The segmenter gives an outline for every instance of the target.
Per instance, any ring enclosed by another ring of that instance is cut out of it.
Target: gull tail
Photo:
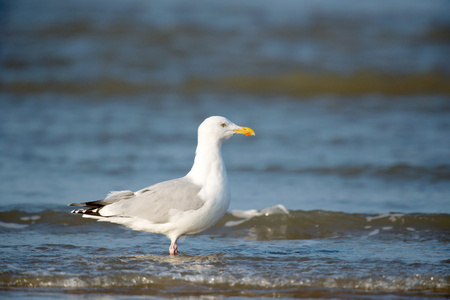
[[[99,200],[87,202],[79,203],[73,203],[68,206],[80,206],[86,208],[75,209],[70,213],[79,214],[94,216],[102,216],[99,212],[102,208],[108,205],[116,202],[122,200],[128,199],[133,197],[136,195],[131,191],[114,191],[109,194],[104,200]]]
[[[108,203],[104,200],[96,200],[98,201],[94,201],[82,203],[72,203],[68,205],[71,206],[81,206],[86,208],[75,209],[71,211],[72,212],[70,213],[96,216],[100,216],[99,212],[99,208],[100,209],[110,203]]]

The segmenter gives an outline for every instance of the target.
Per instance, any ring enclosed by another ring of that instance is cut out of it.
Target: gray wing
[[[68,205],[71,206],[81,206],[88,207],[91,209],[97,208],[101,208],[109,204],[111,204],[121,200],[129,199],[135,197],[135,193],[131,191],[127,190],[123,190],[125,191],[115,191],[110,193],[106,199],[87,202],[79,203],[72,203]],[[80,213],[76,210],[74,210],[73,213]]]
[[[166,223],[169,219],[169,211],[174,209],[182,211],[196,210],[203,206],[204,202],[198,195],[201,188],[184,177],[159,183],[136,192],[127,191],[113,192],[104,200],[96,201],[85,203],[78,203],[84,206],[90,206],[90,212],[105,217],[136,217],[145,219],[155,223]],[[79,210],[73,212],[84,213],[89,213]]]

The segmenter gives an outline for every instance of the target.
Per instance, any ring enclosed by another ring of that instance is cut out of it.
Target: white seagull
[[[131,229],[163,234],[172,241],[169,250],[171,255],[177,254],[177,239],[184,235],[199,233],[209,228],[218,222],[224,215],[229,207],[230,195],[226,171],[221,152],[221,144],[235,134],[243,134],[247,136],[256,135],[251,128],[238,126],[227,119],[219,116],[213,116],[204,120],[198,129],[198,142],[193,166],[187,175],[183,177],[159,183],[134,192],[128,190],[110,192],[104,200],[81,203],[73,203],[69,206],[82,206],[87,208],[73,210],[72,213],[81,214],[85,217],[93,218],[103,221],[125,225]]]

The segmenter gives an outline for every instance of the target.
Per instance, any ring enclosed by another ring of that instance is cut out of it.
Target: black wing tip
[[[100,207],[101,209],[104,205],[99,202],[102,200],[97,200],[99,201],[95,201],[83,203],[72,203],[67,206],[74,206],[85,207],[83,208],[75,209],[71,211],[71,213],[76,214],[88,215],[97,216],[101,216],[99,213]]]
[[[83,214],[95,216],[101,216],[98,211],[99,211],[99,208],[83,208],[81,209],[76,209],[71,211],[71,213],[76,214]]]
[[[77,206],[84,207],[95,208],[99,208],[107,205],[109,203],[107,203],[103,200],[95,200],[95,201],[79,203],[72,203],[67,206]]]

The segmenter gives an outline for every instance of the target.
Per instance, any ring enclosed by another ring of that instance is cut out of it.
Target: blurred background
[[[42,0],[0,1],[0,202],[1,206],[30,205],[65,205],[72,202],[101,199],[111,190],[127,189],[136,190],[157,182],[185,175],[192,165],[196,143],[196,127],[209,115],[223,115],[237,124],[255,129],[256,137],[236,136],[223,147],[232,193],[231,209],[261,208],[281,203],[289,209],[319,209],[350,212],[450,212],[450,13],[450,2],[405,0],[385,1],[326,0],[302,1],[252,1]]]

